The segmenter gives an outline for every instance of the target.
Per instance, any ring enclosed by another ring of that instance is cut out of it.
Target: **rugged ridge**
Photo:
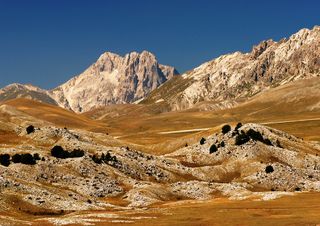
[[[259,44],[249,53],[245,53],[237,52],[221,56],[211,61],[207,62],[175,79],[166,83],[162,86],[152,92],[142,103],[151,104],[160,103],[166,107],[166,110],[178,110],[190,108],[196,104],[205,101],[214,101],[218,108],[226,108],[234,105],[239,101],[243,100],[271,87],[276,87],[287,83],[294,80],[305,79],[320,76],[320,27],[316,26],[311,30],[307,29],[303,29],[293,35],[288,39],[283,39],[278,42],[271,40],[263,41]]]
[[[94,108],[111,104],[118,104],[131,103],[145,97],[149,93],[167,80],[179,73],[172,67],[159,64],[155,56],[151,52],[144,51],[140,53],[134,52],[127,54],[123,57],[113,53],[107,52],[101,55],[98,60],[80,75],[73,78],[64,84],[49,92],[52,97],[58,102],[60,106],[74,110],[76,112],[82,112],[90,110]]]
[[[123,57],[114,53],[106,52],[99,57],[99,59],[81,74],[71,79],[65,83],[52,90],[47,91],[30,85],[14,84],[8,86],[0,90],[0,101],[23,97],[36,100],[47,103],[57,105],[76,112],[83,112],[95,108],[112,104],[117,104],[132,103],[144,97],[163,83],[178,74],[177,70],[173,67],[159,64],[155,56],[146,50],[140,53],[134,52],[127,54]]]

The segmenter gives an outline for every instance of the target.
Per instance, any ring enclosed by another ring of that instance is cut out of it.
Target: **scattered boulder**
[[[203,145],[205,143],[206,139],[202,137],[200,141],[200,145]]]

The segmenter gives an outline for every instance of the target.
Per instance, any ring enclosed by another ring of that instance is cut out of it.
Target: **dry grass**
[[[149,225],[308,225],[316,225],[320,223],[320,206],[319,202],[320,198],[320,193],[305,193],[295,196],[289,196],[270,201],[263,201],[259,202],[250,200],[238,201],[233,201],[224,199],[214,200],[206,202],[191,204],[188,203],[180,205],[174,203],[166,205],[168,207],[167,211],[171,214],[155,219],[148,219],[148,221],[141,221],[136,225],[144,225],[148,222]]]
[[[21,111],[36,118],[53,123],[60,127],[77,128],[97,132],[108,133],[117,138],[126,145],[138,145],[139,149],[146,152],[157,154],[161,154],[171,152],[178,148],[198,142],[202,136],[207,136],[219,131],[222,125],[227,123],[234,125],[238,122],[253,122],[265,124],[305,139],[310,140],[320,141],[320,107],[318,106],[320,101],[320,87],[319,78],[304,80],[291,83],[259,94],[248,101],[235,107],[230,109],[211,111],[200,111],[196,108],[186,111],[158,113],[161,106],[147,105],[114,105],[104,108],[100,108],[83,114],[79,114],[54,106],[25,99],[18,99],[5,102],[5,104],[12,106]],[[159,134],[162,132],[180,130],[204,128],[212,128],[208,131],[165,134]],[[311,119],[316,119],[312,121],[307,121]]]
[[[154,206],[148,209],[142,210],[116,210],[94,211],[84,211],[76,213],[67,214],[59,217],[56,219],[85,219],[96,219],[93,225],[107,225],[111,224],[112,220],[129,220],[131,224],[118,222],[116,225],[152,225],[156,226],[171,225],[182,225],[186,226],[203,225],[263,225],[316,225],[320,224],[320,206],[319,202],[320,198],[320,193],[301,193],[294,196],[287,196],[277,199],[269,201],[263,201],[245,200],[237,201],[220,198],[208,201],[194,201],[168,202],[164,204]],[[24,225],[21,221],[29,223],[28,225],[53,225],[46,220],[51,216],[39,216],[29,215],[25,213],[11,212],[0,212],[0,220],[2,216],[9,216],[16,219],[11,221],[12,224]],[[71,222],[69,225],[78,225]],[[54,214],[60,213],[49,213],[49,215]]]
[[[249,122],[262,123],[287,132],[305,139],[310,140],[320,141],[320,107],[318,106],[320,101],[320,91],[319,78],[304,80],[291,83],[259,94],[248,101],[233,108],[229,109],[203,112],[195,109],[157,114],[151,111],[153,105],[134,105],[110,106],[106,108],[101,108],[92,112],[88,112],[84,115],[91,117],[108,124],[111,134],[118,136],[121,140],[146,146],[145,151],[156,153],[166,153],[171,151],[176,148],[184,146],[186,143],[191,144],[198,141],[201,137],[209,134],[218,131],[222,125],[227,123],[235,125],[238,122]],[[158,134],[161,132],[168,131],[203,128],[208,127],[213,128],[206,132],[196,132],[169,134]],[[114,114],[113,110],[119,110],[123,113]],[[312,121],[307,121],[311,119],[315,119]]]
[[[71,111],[66,110],[59,107],[43,103],[42,103],[27,99],[20,98],[18,99],[10,100],[3,103],[2,104],[11,106],[24,113],[41,120],[47,121],[61,127],[75,128],[88,130],[91,131],[107,131],[107,127],[105,123],[100,123],[96,121],[81,115],[75,113]]]

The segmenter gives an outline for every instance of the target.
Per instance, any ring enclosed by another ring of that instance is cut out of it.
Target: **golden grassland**
[[[44,210],[40,210],[39,214],[35,215],[31,215],[27,213],[23,214],[20,212],[10,212],[0,211],[0,220],[4,215],[16,220],[9,221],[17,225],[27,225],[26,222],[30,225],[36,226],[43,225],[55,225],[49,222],[47,218],[65,219],[84,218],[94,219],[94,225],[111,225],[112,221],[116,220],[116,225],[152,225],[156,226],[169,225],[181,225],[188,226],[201,225],[205,226],[212,225],[288,225],[320,225],[320,193],[300,193],[293,196],[285,196],[274,200],[262,201],[257,201],[253,199],[247,200],[229,200],[225,198],[219,198],[208,201],[186,201],[170,202],[159,205],[155,205],[147,209],[120,210],[86,211],[82,211],[75,213],[51,213],[48,216]],[[71,221],[69,225],[77,225]],[[123,223],[123,221],[128,221],[131,223]]]
[[[128,145],[138,145],[142,151],[157,154],[164,154],[175,150],[188,144],[189,145],[199,141],[202,136],[207,136],[219,131],[223,124],[230,124],[234,126],[239,122],[245,123],[249,122],[260,123],[285,131],[296,136],[301,137],[307,140],[320,141],[320,87],[319,78],[304,80],[293,82],[276,88],[268,90],[255,96],[247,101],[229,109],[210,111],[201,111],[196,107],[190,110],[159,113],[159,106],[155,105],[137,105],[133,104],[115,105],[96,109],[82,114],[78,114],[58,107],[25,99],[16,99],[1,103],[11,106],[24,113],[38,119],[52,123],[60,127],[74,128],[107,134],[107,133]],[[210,128],[205,131],[197,131],[204,128]],[[196,131],[181,131],[194,129]]]

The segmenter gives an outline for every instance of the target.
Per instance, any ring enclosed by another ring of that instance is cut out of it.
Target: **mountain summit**
[[[106,52],[99,57],[97,61],[93,64],[81,74],[71,79],[65,83],[50,91],[44,90],[30,85],[12,84],[0,90],[0,101],[22,97],[36,100],[47,103],[54,104],[78,112],[82,112],[90,110],[94,108],[114,104],[132,103],[147,96],[153,90],[166,81],[179,74],[174,67],[159,64],[155,56],[151,53],[147,51],[140,52],[142,53],[132,52],[127,54],[123,57],[114,53]]]
[[[172,67],[159,64],[155,56],[151,52],[144,51],[140,53],[134,52],[127,54],[123,57],[113,53],[107,52],[101,55],[97,61],[81,74],[73,78],[50,92],[52,97],[57,101],[59,105],[65,108],[71,109],[76,112],[80,112],[87,111],[100,106],[105,106],[111,104],[118,104],[131,103],[145,97],[153,90],[169,79],[179,73]]]

